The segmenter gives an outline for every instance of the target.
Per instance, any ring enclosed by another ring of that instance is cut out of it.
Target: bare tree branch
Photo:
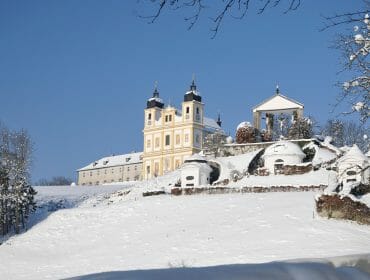
[[[141,0],[141,2],[149,2],[154,5],[154,14],[147,16],[140,15],[139,17],[145,19],[149,19],[149,23],[154,23],[160,16],[166,8],[172,10],[195,8],[189,16],[185,16],[184,20],[189,23],[188,30],[192,29],[199,19],[202,12],[210,6],[216,6],[220,5],[221,8],[219,8],[215,15],[209,17],[213,23],[211,28],[212,38],[215,38],[225,17],[228,15],[233,18],[238,19],[243,19],[246,15],[250,7],[251,0],[208,0],[209,5],[206,4],[207,0]],[[301,4],[301,0],[260,0],[262,6],[257,10],[257,14],[262,14],[267,9],[276,7],[284,2],[289,4],[284,12],[285,13],[292,11],[297,10]],[[232,14],[236,11],[237,15]]]

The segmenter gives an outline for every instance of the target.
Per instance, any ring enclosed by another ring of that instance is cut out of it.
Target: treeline
[[[55,176],[50,179],[44,179],[46,178],[41,179],[33,184],[36,186],[68,186],[72,184],[73,182],[73,180],[69,178],[62,176]]]
[[[36,194],[35,190],[31,187],[29,169],[31,164],[32,148],[32,143],[27,132],[23,130],[17,131],[11,131],[0,122],[0,235],[5,235],[11,232],[19,233],[26,226],[26,222],[29,216],[35,209],[34,195]]]

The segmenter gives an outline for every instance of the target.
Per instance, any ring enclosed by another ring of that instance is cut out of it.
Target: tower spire
[[[192,83],[190,87],[190,91],[194,91],[195,93],[196,89],[195,79],[195,75],[193,72],[192,79]]]
[[[217,123],[221,128],[222,123],[221,119],[220,112],[218,112],[218,116],[216,124]]]
[[[277,95],[280,94],[279,85],[277,82],[276,89],[276,93]]]
[[[158,81],[155,81],[154,90],[153,94],[153,98],[158,98],[159,97],[158,86]]]

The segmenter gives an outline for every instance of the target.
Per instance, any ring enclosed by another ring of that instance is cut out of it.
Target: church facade
[[[204,105],[201,97],[193,80],[189,90],[184,95],[181,109],[177,109],[171,106],[165,106],[156,87],[152,97],[148,99],[146,108],[144,111],[144,118],[143,141],[144,139],[142,178],[147,179],[163,175],[180,167],[186,158],[202,150],[203,140],[207,133],[211,133],[217,130],[222,131],[220,118],[218,121],[205,117],[204,112]]]

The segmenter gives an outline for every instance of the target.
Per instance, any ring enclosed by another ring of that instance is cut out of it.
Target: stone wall
[[[370,224],[370,208],[366,205],[360,202],[352,200],[349,196],[341,197],[336,194],[334,195],[323,195],[318,198],[316,202],[316,209],[319,215],[328,218],[343,219],[355,221],[361,224]]]
[[[323,185],[316,186],[310,185],[308,186],[302,186],[298,187],[290,186],[276,186],[266,187],[258,186],[238,188],[233,188],[221,186],[213,187],[189,188],[182,188],[176,187],[171,189],[171,195],[183,195],[206,194],[216,194],[239,193],[256,193],[279,192],[293,192],[316,191],[320,191],[324,190],[327,186]]]
[[[256,151],[260,149],[264,149],[273,144],[277,142],[258,142],[260,143],[255,143],[235,144],[237,143],[229,144],[225,144],[220,150],[220,156],[231,156],[243,154]],[[297,144],[302,147],[312,141],[312,139],[302,139],[300,140],[288,140],[290,141]]]
[[[285,175],[291,175],[304,174],[309,172],[313,170],[313,168],[312,164],[309,164],[305,165],[284,165],[283,168],[283,172],[281,172]]]

